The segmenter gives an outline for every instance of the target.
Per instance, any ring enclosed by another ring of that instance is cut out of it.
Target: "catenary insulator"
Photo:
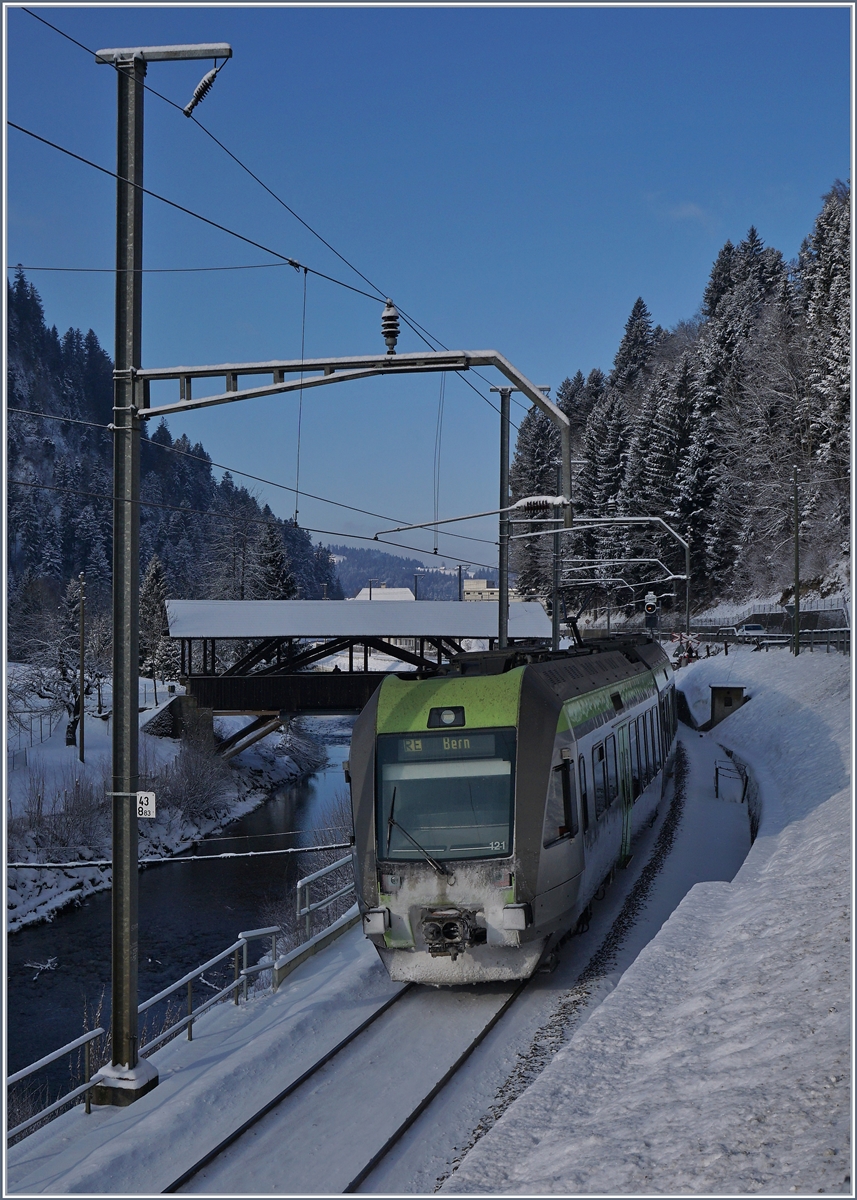
[[[395,347],[397,343],[399,334],[399,315],[391,299],[388,298],[386,306],[382,313],[381,327],[383,336],[388,349],[388,354],[395,354]]]
[[[196,106],[208,93],[212,87],[217,74],[217,68],[214,68],[204,76],[195,89],[191,100],[183,110],[185,116],[190,117],[193,110]]]

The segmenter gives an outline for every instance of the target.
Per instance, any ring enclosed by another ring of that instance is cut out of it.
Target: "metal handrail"
[[[274,967],[277,960],[277,938],[283,932],[278,925],[238,933],[238,939],[229,947],[157,994],[137,1006],[140,1015],[186,986],[188,994],[188,1014],[162,1030],[139,1050],[141,1056],[184,1028],[188,1029],[188,1040],[192,1040],[193,1023],[203,1013],[233,993],[236,1006],[239,1002],[239,993],[243,988],[244,1000],[248,997],[249,978],[268,969],[272,969],[272,991],[277,991],[277,973]],[[24,1132],[65,1105],[81,1096],[86,1095],[86,1113],[90,1112],[90,1090],[105,1077],[98,1073],[90,1078],[90,1042],[106,1033],[99,1027],[13,1074],[7,1079],[7,1087],[24,1079],[69,1053],[81,1047],[85,1049],[85,1082],[7,1133],[7,1140]],[[193,1003],[193,981],[231,955],[234,963],[234,979],[195,1009]],[[353,860],[349,856],[302,879],[296,888],[307,888],[308,912],[298,911],[309,920],[311,912],[327,907],[343,895],[355,889],[353,881],[321,901],[310,903],[308,888],[312,883]],[[271,936],[271,962],[247,966],[248,945],[251,940]],[[239,952],[243,953],[243,966],[239,966]]]
[[[141,1055],[146,1051],[158,1045],[169,1036],[187,1026],[190,1028],[198,1016],[214,1005],[222,1000],[230,993],[241,987],[243,980],[239,978],[232,981],[207,1001],[193,1010],[193,1012],[161,1032],[143,1046],[140,1050]],[[189,1032],[189,1040],[193,1039]]]
[[[90,1113],[90,1089],[103,1078],[99,1073],[90,1078],[90,1042],[106,1033],[101,1026],[74,1040],[63,1047],[8,1077],[7,1087],[28,1077],[39,1070],[78,1048],[84,1047],[84,1083],[73,1089],[33,1116],[7,1132],[7,1143],[17,1135],[26,1131],[63,1106],[82,1095],[86,1095],[86,1112]]]
[[[703,616],[692,619],[695,625],[720,626],[740,623],[755,614],[777,614],[784,615],[785,611],[782,605],[769,603],[758,603],[741,608],[732,609],[732,616],[708,617]],[[826,599],[817,601],[801,600],[801,612],[830,612],[839,610],[847,613],[847,602],[841,597],[838,601]]]
[[[19,1134],[25,1131],[66,1104],[82,1095],[87,1094],[87,1102],[89,1101],[88,1093],[97,1083],[101,1082],[103,1077],[97,1074],[90,1079],[50,1105],[31,1118],[15,1127],[7,1132],[7,1142]],[[87,1112],[91,1111],[87,1103]]]
[[[311,929],[312,913],[321,909],[329,907],[334,901],[355,890],[354,880],[318,902],[313,903],[310,898],[310,888],[313,883],[342,867],[353,862],[353,858],[349,855],[312,873],[296,883],[296,916],[305,918],[305,929],[307,938],[311,937]],[[301,895],[304,891],[304,900],[303,905]]]
[[[272,964],[276,961],[277,955],[276,951],[277,935],[282,931],[276,926],[247,931],[239,934],[244,943],[243,954],[243,967],[241,974],[244,980],[244,1000],[248,999],[249,976],[267,968],[259,965],[258,969],[248,967],[248,944],[250,940],[270,935],[272,939],[272,948],[271,952]],[[273,991],[276,991],[276,978],[272,976]]]
[[[346,863],[352,861],[351,855],[349,855],[312,873],[297,882],[296,887],[297,891],[307,884],[311,883],[329,874]]]
[[[67,1053],[71,1052],[105,1033],[104,1029],[100,1027],[82,1036],[8,1077],[6,1085],[11,1085],[23,1079],[43,1067],[49,1065]]]
[[[162,1030],[139,1050],[140,1055],[154,1048],[171,1036],[187,1028],[188,1040],[192,1040],[193,1023],[201,1014],[233,993],[235,1005],[239,1003],[239,991],[243,988],[245,1001],[247,999],[248,983],[247,976],[267,967],[247,968],[247,947],[249,941],[262,936],[272,935],[272,960],[276,961],[276,938],[281,931],[278,926],[242,932],[231,946],[138,1006],[138,1014],[142,1014],[155,1005],[187,986],[188,1004],[187,1015]],[[54,1112],[82,1095],[86,1095],[86,1113],[90,1112],[90,1090],[103,1078],[99,1073],[90,1078],[90,1042],[105,1034],[105,1030],[101,1027],[80,1037],[10,1076],[7,1081],[7,1087],[24,1079],[69,1053],[81,1047],[85,1048],[85,1082],[7,1133],[7,1140],[24,1132]],[[203,1004],[193,1007],[193,981],[232,955],[234,962],[234,979]],[[244,971],[239,968],[239,953],[243,949]],[[272,989],[276,991],[276,978]]]
[[[244,943],[244,937],[239,935],[239,939],[228,948],[198,968],[182,977],[179,981],[171,985],[138,1006],[138,1014],[141,1014],[154,1005],[196,978],[222,961],[231,954],[240,949]]]

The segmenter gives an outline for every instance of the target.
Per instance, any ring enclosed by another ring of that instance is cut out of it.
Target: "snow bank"
[[[745,684],[752,700],[707,735],[683,732],[689,752],[702,737],[733,749],[752,766],[764,804],[758,839],[732,883],[710,882],[695,886],[609,996],[522,1097],[473,1149],[442,1189],[449,1193],[565,1194],[801,1193],[851,1193],[849,1152],[850,916],[849,660],[837,655],[740,652],[685,668],[678,679],[694,711],[707,719],[709,683]]]

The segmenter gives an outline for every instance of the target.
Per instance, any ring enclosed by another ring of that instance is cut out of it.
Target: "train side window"
[[[646,717],[644,713],[636,720],[640,761],[641,789],[645,789],[651,778],[650,755],[649,750]]]
[[[584,831],[587,831],[589,827],[589,802],[587,789],[586,768],[585,758],[581,755],[578,760],[579,774],[579,782],[581,813]]]
[[[543,846],[547,847],[562,839],[576,836],[579,830],[572,764],[569,760],[564,760],[551,771],[547,795],[543,836]]]
[[[593,748],[592,755],[593,783],[593,790],[595,806],[596,818],[600,818],[607,808],[607,791],[605,769],[606,764],[605,760],[604,745],[600,743]]]
[[[654,706],[647,714],[649,736],[652,758],[652,771],[653,777],[659,772],[661,765],[661,760],[658,731],[657,710]]]
[[[649,712],[648,716],[650,731],[650,737],[654,761],[653,766],[654,773],[656,774],[662,769],[662,750],[660,738],[658,707],[653,707]]]
[[[564,811],[562,777],[562,764],[552,769],[550,773],[546,803],[543,836],[543,846],[547,847],[557,841],[560,836],[559,830],[564,824]]]
[[[635,721],[630,721],[628,728],[631,768],[631,799],[634,803],[641,792],[641,783],[639,753],[637,734],[637,725]]]
[[[615,736],[611,735],[605,740],[606,765],[607,771],[607,801],[608,805],[612,804],[619,794],[619,781],[617,765]]]
[[[562,766],[563,799],[565,822],[565,829],[572,838],[578,835],[579,828],[573,759],[564,759]]]

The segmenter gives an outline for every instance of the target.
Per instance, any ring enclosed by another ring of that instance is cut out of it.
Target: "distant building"
[[[500,601],[499,588],[493,580],[477,579],[464,579],[463,584],[463,601]],[[516,601],[520,598],[515,589],[509,588],[509,602]]]
[[[362,589],[353,599],[360,600],[370,600],[415,601],[415,595],[409,588],[388,588],[385,583],[380,583]]]
[[[364,601],[372,600],[401,601],[415,601],[415,594],[409,588],[391,588],[382,582],[362,589],[353,599]],[[391,644],[412,652],[416,652],[416,643],[414,638],[390,638]]]

